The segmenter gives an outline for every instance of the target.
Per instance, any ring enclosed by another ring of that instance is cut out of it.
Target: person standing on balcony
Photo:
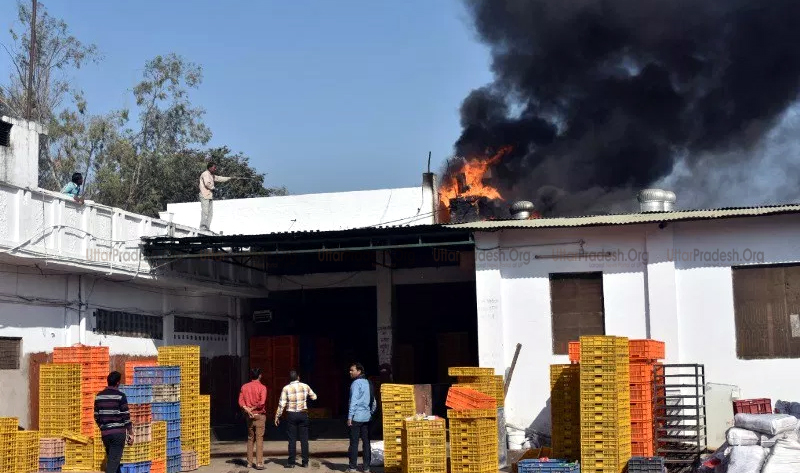
[[[126,395],[118,389],[123,375],[115,370],[107,376],[107,387],[96,395],[94,403],[94,419],[100,430],[106,454],[106,473],[118,473],[125,445],[131,445],[133,441],[133,425],[131,421]]]
[[[76,203],[83,204],[85,199],[81,195],[81,187],[83,184],[83,177],[81,173],[76,172],[72,176],[71,182],[64,186],[61,192],[64,194],[71,196]]]
[[[350,368],[349,372],[353,381],[350,390],[349,410],[347,424],[350,430],[349,461],[347,473],[357,473],[358,449],[359,437],[362,441],[363,459],[363,472],[369,472],[371,464],[370,423],[372,416],[376,412],[377,405],[372,384],[367,378],[363,365],[359,363],[353,363]]]
[[[261,369],[255,368],[250,371],[250,381],[242,386],[239,397],[239,406],[247,414],[247,429],[248,433],[247,454],[248,467],[251,467],[257,470],[264,470],[263,459],[263,444],[266,425],[266,411],[267,389],[261,382]],[[256,453],[256,459],[257,463],[253,463],[253,451],[255,447]]]
[[[275,418],[275,427],[279,425],[281,416],[285,410],[287,414],[287,431],[289,443],[288,450],[289,457],[285,468],[294,468],[296,464],[296,444],[298,437],[301,443],[302,467],[307,468],[309,464],[309,423],[307,400],[316,400],[317,396],[309,386],[301,382],[298,373],[294,370],[289,373],[290,384],[286,385],[282,390]]]
[[[215,189],[215,183],[223,183],[235,178],[216,175],[216,164],[210,161],[207,165],[207,170],[201,174],[199,182],[199,197],[201,205],[201,215],[200,230],[209,231],[211,222],[213,215],[213,192]]]

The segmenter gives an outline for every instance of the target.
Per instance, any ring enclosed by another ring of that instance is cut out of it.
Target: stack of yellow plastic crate
[[[110,362],[109,346],[90,346],[78,345],[70,347],[54,347],[53,358],[53,364],[68,364],[77,363],[81,365],[81,426],[80,433],[89,437],[94,436],[94,399],[97,393],[106,388]]]
[[[20,431],[15,434],[17,438],[16,443],[16,451],[14,473],[30,473],[39,471],[39,442],[40,436],[38,431]]]
[[[199,423],[201,431],[200,437],[196,446],[198,466],[206,466],[210,465],[210,453],[211,433],[210,424],[211,418],[210,414],[211,408],[211,400],[209,395],[199,395],[200,411],[200,416]]]
[[[18,423],[18,419],[13,417],[4,417],[0,419],[0,473],[16,473],[14,469],[16,460],[16,454]]]
[[[565,364],[561,365],[550,365],[551,405],[552,447],[553,457],[573,461],[580,460],[580,373],[578,364]]]
[[[102,435],[98,426],[95,424],[94,430],[94,434],[92,438],[93,444],[93,461],[94,471],[103,471],[104,469],[105,455],[106,457],[105,447],[102,441]]]
[[[156,421],[152,423],[152,440],[150,444],[150,452],[151,464],[150,473],[166,473],[167,445],[167,423],[164,421]]]
[[[427,419],[423,416],[415,416],[405,420],[402,435],[402,450],[403,454],[402,467],[403,473],[447,473],[447,461],[446,428],[445,420],[440,418]]]
[[[76,472],[89,472],[96,471],[94,463],[94,444],[93,439],[77,432],[63,432],[62,436],[66,439],[65,452],[65,462],[63,467],[63,471]]]
[[[72,432],[79,433],[81,429],[81,364],[44,364],[40,366],[39,401],[39,423],[40,431],[43,436],[51,436],[60,437],[65,432]]]
[[[200,399],[199,385],[200,375],[200,346],[166,346],[158,348],[158,364],[162,366],[180,366],[180,404],[181,426],[181,446],[183,450],[192,450],[197,451],[199,446],[206,435],[210,438],[210,425],[208,428],[201,423],[202,417],[201,413],[203,405]]]
[[[381,384],[381,399],[383,418],[384,448],[384,472],[389,473],[397,473],[401,471],[403,462],[402,440],[404,420],[416,414],[416,410],[413,385]]]
[[[494,473],[498,471],[499,458],[498,449],[498,422],[496,409],[484,409],[462,410],[449,409],[447,412],[449,424],[450,440],[450,473]]]
[[[624,337],[602,336],[580,337],[580,404],[581,434],[581,472],[586,473],[623,473],[631,454],[630,376],[628,339]]]

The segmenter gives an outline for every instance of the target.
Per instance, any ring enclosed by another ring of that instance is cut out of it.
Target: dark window
[[[101,309],[97,309],[95,313],[96,321],[95,332],[101,334],[161,340],[163,339],[163,321],[162,317],[117,311],[110,311]]]
[[[550,274],[550,281],[553,339],[553,354],[564,355],[568,354],[568,342],[577,341],[581,335],[605,335],[604,320],[604,306],[602,272],[594,273],[578,273]]]
[[[0,337],[0,370],[16,370],[20,368],[21,344],[22,339],[15,337]]]
[[[10,147],[10,134],[12,125],[8,123],[0,121],[0,146]]]
[[[228,322],[226,321],[175,316],[174,321],[174,332],[213,335],[228,335]]]
[[[800,358],[800,265],[776,265],[772,266],[759,266],[737,267],[732,268],[737,355],[741,359]]]

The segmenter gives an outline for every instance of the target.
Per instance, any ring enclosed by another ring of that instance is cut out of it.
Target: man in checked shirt
[[[287,412],[287,431],[289,443],[288,451],[289,456],[286,468],[294,468],[296,464],[296,443],[298,439],[298,432],[301,444],[302,462],[301,466],[307,468],[309,464],[309,422],[307,400],[316,400],[317,396],[309,386],[300,382],[300,377],[296,371],[291,371],[289,375],[290,383],[282,389],[278,407],[275,418],[275,426],[279,425],[282,414]]]

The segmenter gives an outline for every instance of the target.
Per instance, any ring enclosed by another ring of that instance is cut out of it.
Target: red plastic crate
[[[452,409],[457,410],[497,409],[497,402],[495,398],[475,390],[463,387],[453,386],[448,391],[446,402],[446,406]]]
[[[769,414],[773,412],[772,407],[771,399],[765,398],[759,398],[761,399],[738,400],[733,402],[734,414],[742,413],[757,414]]]
[[[571,363],[580,363],[580,341],[573,341],[568,343],[568,349],[569,359]]]
[[[657,361],[665,358],[665,343],[662,341],[647,339],[642,339],[640,340],[629,340],[629,353],[631,361]]]
[[[654,363],[640,362],[630,362],[630,384],[645,384],[652,385],[654,379],[653,368],[655,364]]]

